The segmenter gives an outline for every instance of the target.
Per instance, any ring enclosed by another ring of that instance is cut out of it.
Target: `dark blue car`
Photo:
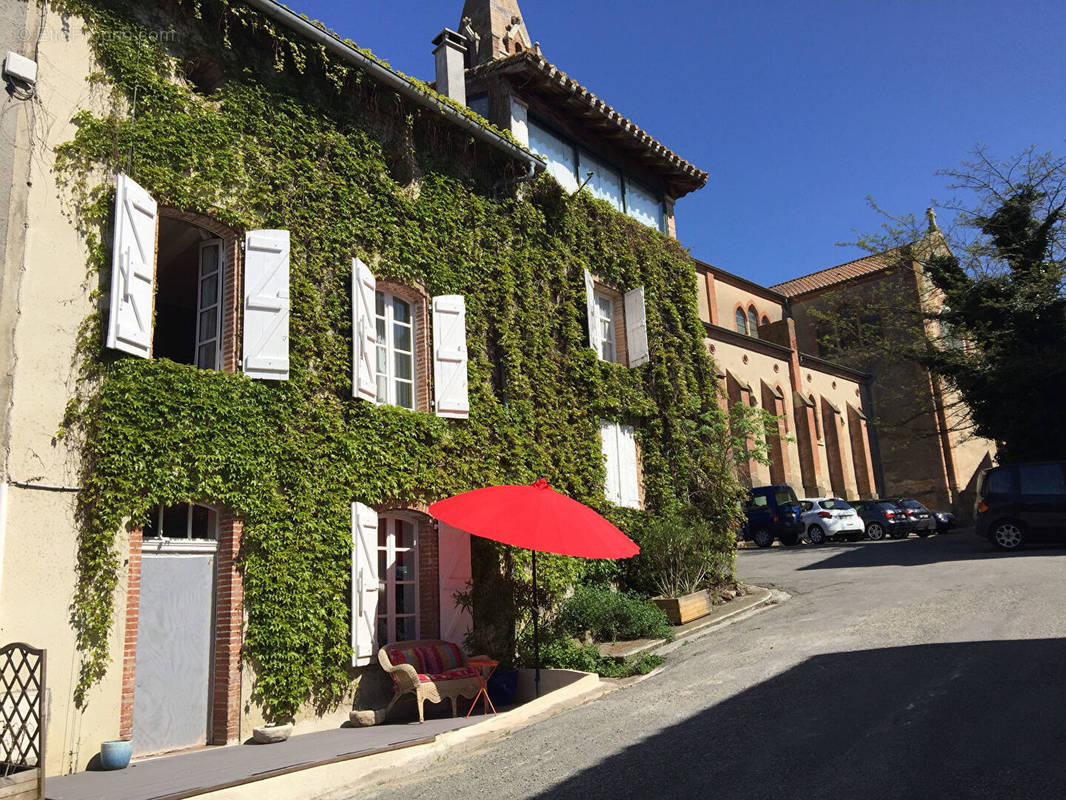
[[[803,533],[803,524],[800,518],[801,506],[793,489],[786,484],[750,488],[745,506],[746,522],[742,531],[743,538],[753,541],[760,547],[770,547],[776,537],[783,546],[790,546],[797,544]]]

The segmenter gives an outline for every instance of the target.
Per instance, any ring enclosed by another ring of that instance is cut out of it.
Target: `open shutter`
[[[601,352],[600,341],[600,329],[596,307],[594,290],[595,286],[593,277],[588,270],[584,270],[584,276],[586,295],[588,322],[589,344],[599,357]]]
[[[157,213],[157,204],[145,190],[124,174],[118,174],[116,188],[110,309],[106,346],[144,358],[150,358],[153,333],[153,314]]]
[[[600,425],[601,446],[606,468],[605,495],[606,499],[615,504],[621,504],[619,463],[618,458],[618,424],[601,420]]]
[[[640,509],[640,504],[636,445],[633,426],[622,425],[617,427],[618,434],[618,460],[620,505],[631,508]]]
[[[438,526],[438,560],[440,623],[440,639],[461,644],[472,627],[471,609],[460,607],[455,598],[456,593],[468,591],[472,577],[470,543],[470,534],[439,521]]]
[[[378,516],[375,510],[361,503],[352,503],[352,580],[351,585],[352,607],[352,666],[364,666],[372,663],[376,655],[375,638],[377,608],[379,593],[379,577],[377,573]]]
[[[377,404],[376,363],[376,280],[369,267],[358,258],[354,258],[352,264],[353,359],[353,396]]]
[[[469,418],[469,409],[467,365],[468,360],[465,324],[465,298],[460,295],[447,295],[433,298],[434,371],[435,407],[437,416],[453,418]]]
[[[245,290],[243,371],[252,377],[269,380],[287,380],[289,376],[289,314],[290,310],[289,289],[290,238],[288,230],[258,230],[247,232],[245,240]]]
[[[639,287],[625,293],[624,300],[627,343],[630,367],[635,367],[650,360],[648,344],[644,287]]]

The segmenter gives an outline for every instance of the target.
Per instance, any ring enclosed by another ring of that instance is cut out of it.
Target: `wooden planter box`
[[[4,777],[0,777],[0,800],[43,800],[43,782],[40,768],[33,768]]]
[[[666,613],[671,623],[675,625],[680,625],[705,616],[710,613],[713,607],[711,597],[707,591],[699,591],[676,598],[658,597],[651,600]]]

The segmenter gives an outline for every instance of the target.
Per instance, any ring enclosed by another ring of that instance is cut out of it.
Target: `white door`
[[[469,609],[460,607],[455,600],[455,593],[468,591],[472,575],[470,549],[470,534],[440,522],[439,527],[439,566],[440,622],[441,639],[463,646],[465,635],[472,629],[472,621]]]

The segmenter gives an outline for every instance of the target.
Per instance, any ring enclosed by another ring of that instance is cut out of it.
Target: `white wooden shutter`
[[[152,344],[157,214],[157,204],[145,190],[124,174],[118,174],[116,188],[110,309],[106,346],[144,358],[150,357]]]
[[[472,617],[469,609],[460,607],[455,600],[455,593],[466,591],[472,578],[470,546],[470,534],[439,521],[438,527],[439,588],[440,600],[440,637],[444,640],[461,644],[472,627]]]
[[[433,298],[434,373],[435,399],[436,414],[441,417],[458,418],[469,418],[469,408],[467,364],[468,360],[465,324],[465,298],[460,295],[447,295]]]
[[[618,434],[618,460],[620,505],[631,508],[640,509],[639,488],[636,445],[633,426],[622,425],[617,427]]]
[[[245,240],[243,371],[252,377],[269,380],[287,380],[289,376],[289,317],[290,309],[289,286],[290,238],[288,230],[257,230],[247,232]]]
[[[618,454],[618,424],[601,420],[600,425],[601,446],[606,468],[605,495],[606,499],[615,504],[621,504],[620,481]]]
[[[627,345],[630,367],[638,366],[650,360],[647,333],[646,312],[644,292],[644,287],[639,287],[625,293],[624,299]]]
[[[352,264],[353,361],[353,396],[377,404],[376,362],[376,279],[367,265],[358,258],[354,258]]]
[[[377,573],[378,516],[375,510],[361,503],[352,503],[352,580],[351,585],[352,607],[352,666],[366,666],[376,658],[375,636],[380,577]]]
[[[600,330],[594,292],[595,288],[594,280],[591,274],[588,270],[584,270],[584,276],[587,306],[589,339],[590,345],[599,358],[601,352],[600,341]]]

